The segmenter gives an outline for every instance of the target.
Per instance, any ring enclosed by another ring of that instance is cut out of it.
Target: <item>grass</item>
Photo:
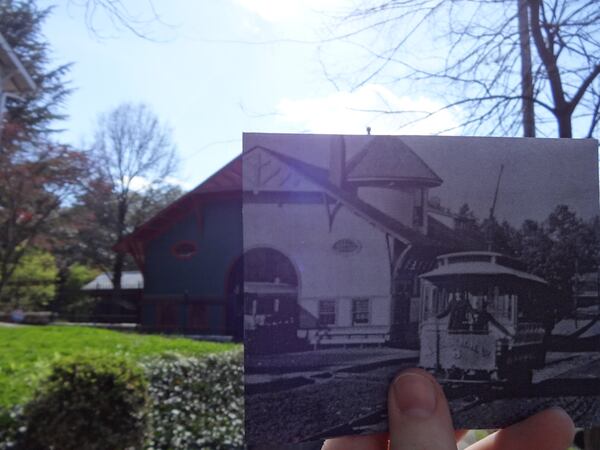
[[[148,357],[173,352],[189,356],[195,356],[229,350],[237,346],[236,344],[195,341],[189,339],[125,333],[87,327],[69,326],[23,326],[21,327],[0,327],[0,409],[24,403],[31,397],[39,380],[49,373],[50,365],[60,357],[82,353],[99,352],[125,356],[136,362]]]

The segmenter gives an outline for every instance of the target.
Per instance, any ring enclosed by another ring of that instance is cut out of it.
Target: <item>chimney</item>
[[[339,188],[343,188],[346,180],[346,154],[344,137],[341,135],[336,135],[330,137],[330,154],[329,175],[329,179],[332,184]]]

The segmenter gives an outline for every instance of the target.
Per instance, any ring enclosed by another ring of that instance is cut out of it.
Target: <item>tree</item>
[[[87,253],[94,262],[111,274],[116,299],[120,296],[121,276],[126,262],[124,254],[112,252],[112,247],[137,225],[154,213],[163,201],[171,199],[181,191],[175,193],[165,180],[175,169],[175,149],[171,137],[171,132],[146,105],[125,103],[100,118],[93,146],[90,153],[94,163],[96,177],[89,182],[87,191],[81,198],[84,209],[90,220],[88,227],[83,227],[80,234],[87,247]]]
[[[546,280],[549,284],[563,299],[571,297],[576,275],[597,271],[600,254],[600,219],[596,218],[588,222],[579,217],[565,205],[558,205],[542,223],[529,219],[524,221],[520,228],[516,228],[506,221],[499,223],[493,218],[487,218],[478,223],[466,204],[462,206],[460,214],[472,218],[475,228],[479,230],[479,235],[485,235],[491,250],[518,258],[526,265],[528,271]]]
[[[463,229],[486,245],[489,250],[514,257],[523,262],[527,271],[540,277],[547,281],[549,289],[544,294],[545,308],[540,319],[544,324],[548,336],[558,321],[573,311],[575,305],[573,301],[579,276],[591,272],[597,272],[600,259],[600,217],[586,222],[565,205],[558,205],[543,222],[526,219],[520,228],[516,228],[506,221],[498,223],[494,217],[489,217],[480,222],[476,218],[466,203],[461,207],[457,218]],[[599,316],[594,320],[600,320]]]
[[[14,141],[31,142],[43,135],[45,139],[57,120],[64,118],[61,109],[71,90],[66,79],[70,69],[70,64],[51,66],[51,56],[50,48],[42,32],[42,27],[47,17],[51,14],[52,8],[39,8],[34,0],[0,0],[0,31],[36,84],[38,89],[25,95],[20,99],[8,98],[7,102],[1,143],[3,147]]]
[[[67,315],[67,317],[74,315],[81,317],[88,317],[93,311],[94,305],[94,301],[86,292],[81,290],[82,287],[96,278],[101,272],[101,271],[76,262],[69,266],[60,277],[60,283],[57,283],[58,292],[55,298],[56,302],[55,311]]]
[[[162,20],[154,4],[153,0],[147,0],[138,4],[131,2],[123,2],[119,0],[85,0],[81,3],[85,9],[85,22],[88,28],[98,36],[99,30],[96,24],[99,13],[103,13],[109,20],[112,26],[117,29],[124,29],[143,39],[148,39],[152,40],[152,26],[157,23],[166,25]]]
[[[80,198],[78,204],[74,205],[69,215],[76,219],[77,231],[75,237],[70,241],[71,247],[69,251],[75,261],[84,261],[88,264],[99,268],[106,273],[112,273],[115,260],[115,255],[112,248],[118,240],[116,231],[119,227],[118,220],[118,200],[111,186],[99,179],[91,181],[88,189]],[[128,211],[124,226],[124,234],[129,233],[149,218],[181,196],[182,192],[180,188],[169,184],[148,188],[140,192],[136,191],[131,191],[128,202]],[[135,267],[131,259],[123,259],[123,270],[129,270]]]
[[[546,311],[549,315],[546,324],[548,334],[556,322],[572,311],[576,282],[578,275],[597,271],[600,253],[600,236],[598,232],[598,218],[588,222],[579,217],[565,205],[559,205],[542,223],[531,220],[525,221],[519,230],[513,233],[513,237],[509,244],[512,248],[512,253],[525,263],[528,271],[541,277],[547,281],[551,289]]]
[[[21,260],[34,244],[41,245],[52,230],[53,226],[61,215],[61,206],[67,200],[73,197],[81,186],[79,181],[86,175],[87,161],[84,155],[67,147],[50,144],[41,144],[35,145],[21,143],[17,146],[4,147],[0,153],[0,232],[0,299],[6,285],[15,272]]]
[[[544,264],[544,275],[549,282],[566,295],[571,295],[574,291],[574,281],[577,274],[596,271],[598,266],[599,244],[593,222],[589,223],[584,221],[565,205],[558,205],[542,225],[552,246],[542,246],[546,253]]]
[[[597,271],[600,260],[600,217],[585,221],[565,205],[559,205],[541,222],[529,219],[525,220],[520,227],[515,227],[505,220],[500,223],[492,216],[479,222],[467,203],[463,204],[456,217],[459,228],[469,231],[472,236],[476,236],[481,244],[481,250],[486,249],[517,258],[525,264],[527,271],[544,278],[563,300],[572,298],[577,275]]]
[[[446,104],[438,111],[384,111],[409,117],[404,121],[425,119],[443,110],[452,109],[465,114],[459,125],[469,131],[491,134],[514,135],[525,125],[525,135],[532,135],[534,105],[537,130],[549,134],[556,134],[561,137],[572,137],[574,125],[581,136],[593,136],[598,123],[600,108],[598,77],[600,70],[600,9],[594,0],[394,0],[389,2],[365,1],[341,18],[333,42],[341,40],[351,44],[365,59],[353,58],[351,86],[356,87],[376,79],[382,82],[393,83],[409,80],[411,92],[416,92],[416,81],[429,94],[436,91]]]
[[[66,78],[70,65],[52,66],[50,49],[41,31],[45,20],[51,12],[51,8],[39,8],[34,0],[0,0],[0,29],[4,37],[37,85],[36,91],[24,94],[21,98],[8,98],[5,113],[1,115],[4,122],[0,128],[0,222],[0,296],[18,267],[21,260],[30,250],[31,246],[39,244],[47,240],[53,225],[60,216],[60,207],[75,194],[86,169],[86,159],[81,153],[52,141],[51,136],[55,122],[63,117],[61,113],[62,103],[70,91]]]
[[[6,305],[11,309],[17,307],[29,310],[34,310],[45,309],[55,297],[55,284],[57,272],[54,258],[51,253],[37,248],[29,248],[15,268],[13,275],[4,290],[2,303]]]

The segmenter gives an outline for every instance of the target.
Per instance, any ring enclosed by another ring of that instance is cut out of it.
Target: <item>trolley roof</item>
[[[521,263],[515,259],[496,252],[476,251],[465,252],[445,254],[438,257],[438,267],[428,272],[421,274],[420,277],[433,281],[444,279],[473,276],[506,276],[519,279],[546,285],[546,281],[540,277],[529,273],[520,269]]]

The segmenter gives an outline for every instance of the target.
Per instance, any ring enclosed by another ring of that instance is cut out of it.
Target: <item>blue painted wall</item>
[[[200,220],[193,210],[169,229],[156,238],[147,243],[145,250],[145,284],[141,315],[142,325],[147,329],[161,332],[227,334],[232,334],[234,325],[232,321],[231,300],[226,298],[226,284],[229,273],[234,263],[242,253],[242,224],[241,201],[225,201],[221,199],[214,203],[206,203],[201,206]],[[197,248],[196,253],[187,259],[177,258],[172,251],[173,246],[180,241],[193,242]],[[206,307],[191,307],[195,303]]]
[[[217,203],[203,204],[202,209],[202,223],[200,227],[197,216],[192,212],[163,234],[148,243],[145,254],[145,284],[144,293],[151,295],[183,295],[187,290],[189,297],[223,297],[227,275],[234,260],[242,254],[242,226],[241,201],[221,201]],[[197,253],[188,259],[177,259],[170,250],[178,241],[191,241],[197,244]]]

